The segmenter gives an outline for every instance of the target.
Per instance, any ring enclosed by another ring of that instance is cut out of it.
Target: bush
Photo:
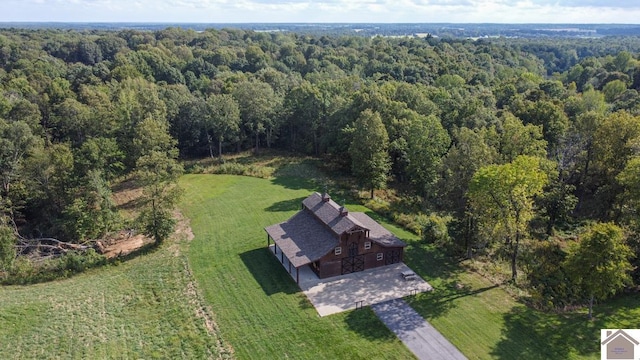
[[[422,230],[422,238],[426,241],[448,249],[453,248],[454,244],[448,228],[449,224],[452,220],[452,216],[440,216],[434,213],[433,213],[423,219]]]
[[[211,173],[216,174],[238,175],[255,177],[262,178],[270,178],[274,172],[274,168],[270,167],[251,164],[247,165],[234,162],[227,162],[222,164],[215,166],[210,170]]]
[[[102,255],[98,254],[94,249],[90,249],[85,252],[70,252],[61,257],[42,261],[35,261],[25,257],[21,256],[17,258],[9,272],[7,277],[3,280],[3,284],[29,284],[48,281],[68,277],[74,274],[79,273],[91,268],[107,264],[106,258]]]
[[[585,295],[577,293],[575,286],[569,282],[567,274],[563,266],[567,254],[562,248],[560,242],[551,240],[537,243],[528,251],[522,253],[526,259],[528,278],[530,286],[530,300],[533,306],[537,308],[546,310],[563,309],[575,303]]]

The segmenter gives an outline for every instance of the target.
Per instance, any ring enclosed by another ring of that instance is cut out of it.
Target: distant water
[[[386,36],[417,36],[417,34],[428,34],[440,36],[474,38],[503,36],[501,37],[581,37],[620,36],[640,36],[640,25],[636,24],[483,24],[455,23],[337,23],[170,23],[160,22],[156,23],[120,22],[96,22],[0,22],[0,28],[45,29],[102,30],[144,30],[151,31],[160,30],[172,27],[200,31],[208,29],[217,29],[230,28],[266,32],[288,32],[322,34],[349,34],[367,36],[381,35]]]

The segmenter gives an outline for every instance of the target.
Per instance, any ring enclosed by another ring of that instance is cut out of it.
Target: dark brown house
[[[283,264],[288,260],[290,274],[292,265],[296,270],[305,265],[309,265],[319,278],[325,278],[355,272],[386,265],[402,262],[405,244],[383,227],[364,213],[349,213],[347,209],[333,201],[328,194],[322,194],[315,192],[303,201],[301,210],[285,222],[266,227],[268,246],[274,241],[274,252]]]

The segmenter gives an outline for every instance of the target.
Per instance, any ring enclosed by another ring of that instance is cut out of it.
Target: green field
[[[181,180],[185,193],[181,207],[189,219],[196,238],[190,242],[167,243],[157,250],[121,264],[97,269],[62,281],[26,286],[0,287],[0,359],[30,359],[175,358],[318,359],[407,359],[413,356],[368,308],[321,318],[278,262],[266,249],[266,236],[263,227],[286,219],[298,209],[302,199],[315,189],[309,182],[287,177],[270,180],[227,175],[188,175]],[[458,264],[448,262],[443,255],[411,234],[371,214],[408,244],[405,261],[436,288],[432,291],[409,299],[409,303],[470,358],[543,359],[599,358],[599,328],[640,328],[640,299],[636,296],[626,296],[595,307],[597,320],[588,322],[584,312],[556,315],[537,312],[518,303],[504,290]],[[369,211],[364,207],[347,204],[352,211]]]
[[[217,331],[207,331],[204,320],[205,312],[198,316],[196,312],[202,302],[191,286],[193,282],[186,266],[186,259],[180,252],[177,244],[118,265],[93,270],[66,280],[27,286],[6,286],[0,288],[0,359],[90,359],[123,358],[142,359],[210,358],[225,357],[229,352],[220,345]]]
[[[183,202],[184,214],[190,218],[195,237],[191,244],[189,254],[190,265],[206,299],[211,305],[219,323],[223,337],[231,343],[238,358],[245,359],[310,359],[377,358],[402,359],[413,358],[411,354],[375,316],[370,309],[321,318],[280,264],[266,249],[266,234],[263,227],[286,219],[299,208],[301,199],[309,194],[309,188],[303,182],[268,180],[245,177],[201,175],[191,175],[183,178],[182,184],[186,190]]]
[[[290,178],[268,180],[245,177],[193,175],[184,178],[182,183],[186,190],[183,206],[196,236],[190,247],[189,259],[196,278],[219,321],[223,337],[230,342],[239,358],[405,358],[409,356],[368,310],[320,318],[277,261],[265,250],[266,236],[263,227],[286,219],[297,210],[302,199],[315,189],[307,182]],[[599,328],[640,328],[640,299],[627,296],[595,310],[600,312],[596,321],[588,322],[584,312],[561,315],[544,314],[530,309],[517,302],[506,292],[475,273],[468,272],[458,264],[451,264],[437,251],[420,241],[417,237],[377,217],[384,225],[409,244],[406,253],[406,262],[435,287],[435,291],[410,299],[410,303],[469,358],[544,359],[599,358]],[[363,207],[347,204],[352,211],[369,211]],[[464,285],[463,289],[456,288],[456,284]]]

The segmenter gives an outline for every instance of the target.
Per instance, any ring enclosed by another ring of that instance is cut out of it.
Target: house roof
[[[406,244],[381,225],[364,213],[359,212],[349,214],[356,219],[368,229],[370,230],[369,237],[372,241],[384,246],[402,247],[406,246]]]
[[[339,244],[339,240],[334,234],[315,218],[313,214],[307,210],[301,210],[288,220],[282,223],[270,226],[265,228],[267,232],[289,260],[294,267],[299,267],[310,263],[319,259],[331,251]]]
[[[365,230],[369,232],[369,239],[374,242],[386,247],[403,247],[407,245],[370,217],[363,213],[348,213],[342,216],[343,208],[332,200],[323,201],[323,196],[316,192],[303,200],[304,208],[285,222],[265,227],[266,231],[289,260],[296,268],[310,263],[319,259],[327,254],[340,244],[340,235],[356,228]]]
[[[356,227],[359,227],[369,231],[369,229],[353,217],[351,213],[341,217],[341,206],[329,198],[329,201],[323,201],[323,195],[317,192],[315,192],[308,197],[303,201],[303,205],[308,209],[315,214],[317,218],[330,228],[335,235],[340,235]]]
[[[605,345],[613,340],[618,337],[621,336],[627,340],[631,342],[636,345],[639,345],[640,343],[630,336],[624,331],[622,330],[618,330],[609,336],[604,340],[600,344]]]

